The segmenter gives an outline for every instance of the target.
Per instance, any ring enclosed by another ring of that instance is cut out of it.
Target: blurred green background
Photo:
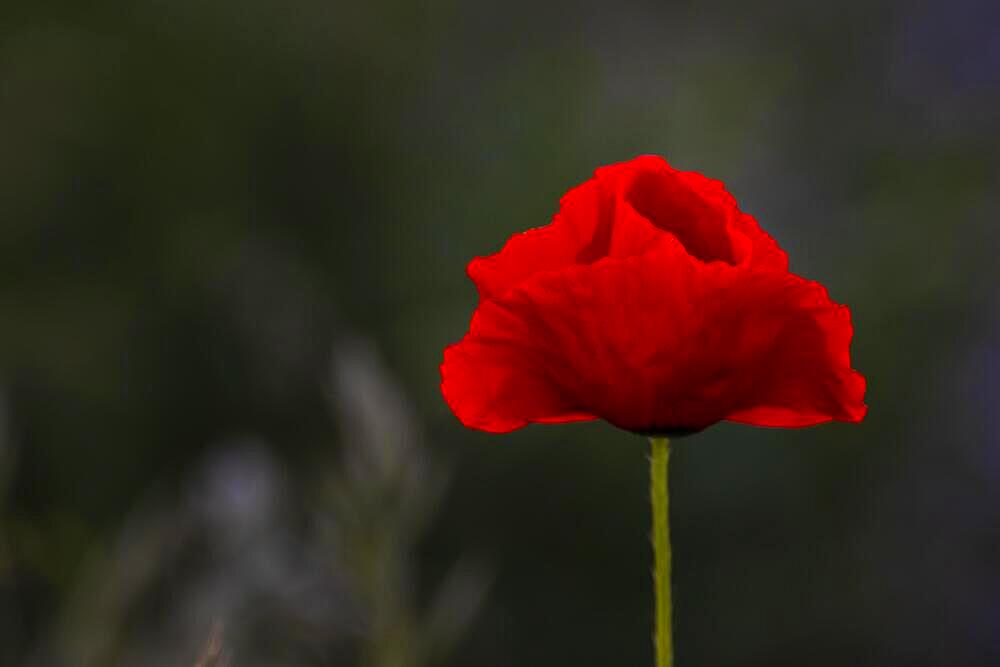
[[[448,412],[437,387],[442,348],[464,334],[477,297],[463,270],[470,257],[497,251],[509,234],[548,222],[562,193],[604,164],[651,152],[721,180],[789,253],[794,272],[819,280],[855,313],[854,365],[870,379],[866,422],[786,432],[724,425],[676,444],[672,469],[677,659],[685,666],[1000,665],[1000,230],[1000,5],[990,0],[804,2],[563,2],[144,0],[130,3],[8,0],[0,15],[0,665],[165,665],[213,663],[213,636],[233,665],[651,665],[646,442],[604,424],[528,428],[503,438],[467,431]]]

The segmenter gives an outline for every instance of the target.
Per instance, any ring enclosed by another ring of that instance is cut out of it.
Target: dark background
[[[990,0],[716,3],[166,0],[113,3],[7,1],[0,11],[0,615],[0,665],[194,664],[199,652],[212,653],[212,627],[233,665],[650,665],[652,623],[645,441],[600,423],[530,428],[499,438],[462,429],[437,390],[442,347],[463,335],[477,297],[463,270],[470,257],[497,251],[509,234],[548,222],[562,193],[602,165],[649,152],[721,180],[789,253],[793,271],[824,283],[855,315],[854,365],[870,379],[866,422],[789,431],[722,425],[676,444],[672,464],[676,639],[679,666],[1000,665],[1000,268],[1000,5]]]

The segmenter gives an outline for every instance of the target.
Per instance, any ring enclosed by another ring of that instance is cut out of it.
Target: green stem
[[[653,520],[654,580],[656,605],[655,634],[656,667],[673,667],[671,572],[671,552],[669,520],[668,469],[670,449],[669,439],[665,437],[654,437],[649,439],[652,447],[651,466],[651,497]]]

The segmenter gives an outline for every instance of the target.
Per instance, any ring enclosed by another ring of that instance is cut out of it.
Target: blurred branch
[[[373,348],[360,341],[350,341],[338,347],[334,357],[332,403],[341,420],[343,435],[340,468],[327,475],[325,489],[338,541],[337,552],[349,568],[358,601],[368,616],[361,657],[363,667],[421,667],[445,658],[479,610],[487,594],[490,579],[484,566],[467,557],[459,560],[433,595],[429,610],[418,611],[414,596],[415,547],[448,487],[449,469],[427,448],[410,406],[383,368]]]
[[[224,651],[223,636],[221,623],[216,622],[213,626],[200,656],[195,664],[195,667],[228,667],[230,663]]]
[[[483,605],[491,578],[481,561],[464,555],[448,571],[422,610],[416,599],[417,548],[447,489],[450,469],[426,445],[412,409],[368,345],[355,341],[337,347],[332,366],[330,401],[342,427],[340,458],[318,465],[321,502],[300,522],[288,497],[299,489],[286,483],[284,470],[267,445],[250,436],[220,442],[190,470],[188,482],[175,494],[168,485],[155,485],[128,514],[116,536],[107,542],[84,541],[92,546],[58,615],[23,664],[89,667],[110,664],[141,664],[153,667],[193,663],[199,667],[324,664],[354,660],[364,667],[427,667],[447,658]],[[64,552],[45,546],[43,553]]]

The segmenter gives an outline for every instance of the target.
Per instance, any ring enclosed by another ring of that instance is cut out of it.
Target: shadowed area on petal
[[[625,196],[638,212],[655,225],[676,235],[691,255],[703,261],[721,261],[731,264],[746,264],[787,272],[788,264],[787,256],[774,239],[761,229],[753,217],[739,210],[736,200],[725,188],[724,183],[696,172],[672,170],[664,163],[658,164],[654,161],[649,163],[649,167],[637,173]]]
[[[650,162],[648,167],[636,173],[624,196],[637,212],[656,226],[675,235],[691,255],[705,262],[718,261],[735,264],[748,252],[748,240],[740,233],[736,238],[730,233],[729,222],[737,213],[734,200],[726,202],[720,198],[706,196],[687,179],[663,163]]]

